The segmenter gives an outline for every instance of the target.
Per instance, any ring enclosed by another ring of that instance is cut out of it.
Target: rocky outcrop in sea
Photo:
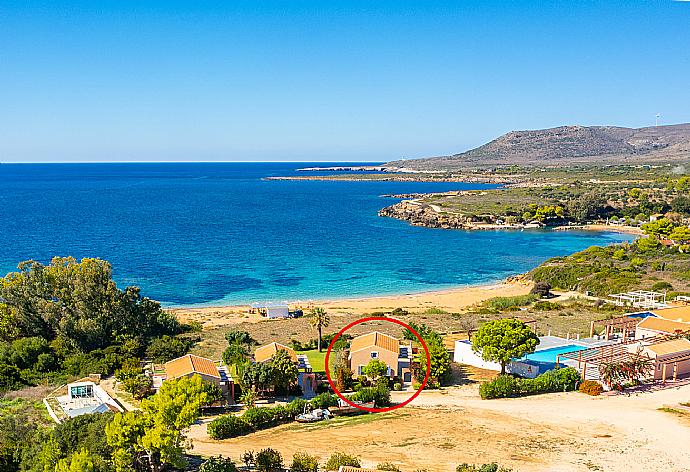
[[[402,201],[391,206],[385,207],[378,212],[378,216],[390,217],[406,221],[415,226],[422,226],[434,228],[453,229],[470,229],[473,225],[462,215],[438,212],[430,205],[414,201]]]

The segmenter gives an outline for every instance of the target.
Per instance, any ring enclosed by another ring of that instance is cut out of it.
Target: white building
[[[123,408],[98,385],[92,381],[77,381],[60,388],[43,400],[51,417],[55,422],[60,423],[68,418],[72,418],[86,414],[111,412],[124,412]],[[62,395],[55,395],[57,391],[63,392],[66,386],[66,394]]]

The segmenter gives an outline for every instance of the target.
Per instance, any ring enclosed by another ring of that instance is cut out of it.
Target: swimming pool
[[[574,344],[570,344],[541,350],[537,351],[522,358],[521,360],[528,360],[537,362],[556,363],[557,355],[568,352],[584,350],[588,347]]]

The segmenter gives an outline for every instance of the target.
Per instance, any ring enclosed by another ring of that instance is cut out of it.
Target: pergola
[[[629,336],[633,336],[637,325],[640,321],[640,318],[632,317],[626,315],[624,316],[618,317],[606,320],[596,321],[591,321],[590,332],[590,337],[594,337],[594,330],[595,324],[603,324],[605,328],[604,334],[606,342],[610,339],[611,335],[617,332],[621,332],[623,336],[623,341],[626,342]]]
[[[686,354],[681,354],[668,358],[666,358],[657,362],[662,365],[662,383],[666,383],[666,377],[667,367],[672,364],[673,372],[673,379],[674,383],[677,379],[678,371],[678,363],[685,361],[690,360],[690,353],[684,353]]]
[[[556,366],[559,366],[561,358],[573,360],[578,362],[577,370],[581,371],[583,380],[588,380],[588,367],[594,368],[596,374],[591,376],[594,380],[598,380],[599,376],[599,366],[602,364],[607,364],[615,362],[622,362],[631,360],[640,355],[641,346],[651,346],[677,338],[678,335],[661,334],[656,336],[646,338],[642,340],[629,339],[620,343],[594,347],[583,350],[567,352],[557,356]],[[690,359],[690,353],[688,353],[658,361],[662,366],[662,377],[665,382],[666,366],[673,363],[674,373],[674,381],[677,376],[677,362]],[[630,344],[639,344],[640,346],[637,353],[630,352]]]
[[[613,300],[609,301],[617,306],[630,306],[647,309],[662,308],[667,307],[666,298],[666,293],[662,293],[653,291],[639,290],[628,292],[608,295]]]

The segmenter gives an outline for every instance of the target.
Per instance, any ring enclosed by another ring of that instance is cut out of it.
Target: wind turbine
[[[656,125],[658,128],[659,123],[659,120],[661,115],[658,112],[655,117],[656,117],[655,123],[655,127]]]

